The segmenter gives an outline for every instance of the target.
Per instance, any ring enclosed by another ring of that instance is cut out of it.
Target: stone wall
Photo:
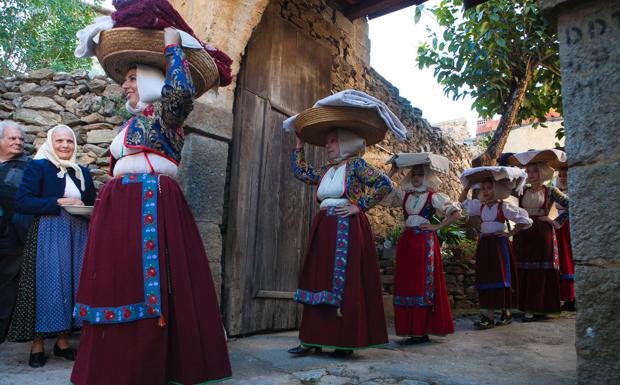
[[[109,179],[107,173],[109,169],[109,144],[115,135],[117,126],[123,121],[123,114],[127,114],[124,108],[124,98],[122,90],[118,85],[112,84],[109,79],[101,77],[90,79],[86,71],[79,71],[71,74],[65,73],[55,73],[47,69],[42,69],[28,74],[6,79],[0,79],[0,119],[11,119],[20,123],[26,132],[26,150],[32,154],[45,140],[47,130],[57,124],[65,124],[73,128],[77,137],[77,150],[78,162],[89,167],[98,187]]]
[[[620,0],[585,1],[581,0],[542,0],[541,4],[544,11],[557,25],[560,44],[560,60],[562,75],[562,91],[566,138],[566,149],[569,155],[569,188],[573,255],[575,262],[576,299],[577,303],[576,329],[577,371],[579,384],[597,385],[617,383],[620,370],[620,335],[617,321],[620,316],[620,227],[620,172],[620,127],[618,120],[620,109],[620,39]]]

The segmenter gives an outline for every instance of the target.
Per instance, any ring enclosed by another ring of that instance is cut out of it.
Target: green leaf
[[[414,23],[418,24],[417,23],[420,21],[422,14],[422,9],[423,5],[419,5],[415,7]]]
[[[495,43],[499,46],[503,48],[506,48],[506,41],[502,38],[500,37],[495,40]]]

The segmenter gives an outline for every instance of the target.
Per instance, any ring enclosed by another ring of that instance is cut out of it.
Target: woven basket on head
[[[125,27],[103,31],[100,36],[100,41],[96,48],[96,55],[106,74],[116,82],[122,84],[129,68],[136,64],[149,65],[160,69],[165,72],[166,64],[164,54],[164,32],[159,30],[150,30]],[[219,84],[219,74],[216,64],[209,54],[203,49],[191,49],[185,48],[184,51],[189,64],[192,79],[196,89],[196,98]]]
[[[335,129],[341,128],[350,130],[365,139],[367,145],[372,145],[382,141],[388,128],[375,109],[348,107],[337,107],[325,106],[323,107],[314,107],[301,112],[297,117],[295,121],[295,128],[299,137],[308,143],[320,146],[325,146],[327,134]]]
[[[567,167],[567,163],[559,159],[557,153],[551,150],[542,150],[531,159],[527,164],[544,163],[555,169],[558,169],[563,167]],[[526,165],[521,163],[513,154],[509,159],[510,165],[518,167],[522,167]]]

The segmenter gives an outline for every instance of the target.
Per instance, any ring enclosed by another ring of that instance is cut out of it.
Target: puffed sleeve
[[[320,174],[316,172],[314,168],[308,166],[305,158],[305,152],[303,148],[299,148],[293,150],[291,157],[293,171],[296,178],[310,185],[317,185],[320,180]]]
[[[551,201],[560,205],[565,209],[559,216],[555,218],[555,221],[561,225],[565,223],[569,216],[569,197],[556,187],[552,187],[550,192]]]
[[[164,54],[166,61],[166,75],[164,85],[162,89],[162,125],[167,129],[175,130],[181,127],[191,111],[193,107],[193,103],[196,92],[192,81],[188,63],[182,48],[178,45],[170,45],[165,48]]]
[[[464,210],[467,216],[480,216],[481,210],[481,204],[480,200],[476,199],[467,199],[459,204],[463,211]]]
[[[371,189],[371,193],[360,198],[357,202],[357,206],[363,211],[367,211],[383,200],[392,190],[392,183],[389,177],[381,171],[372,167],[362,158],[357,158],[353,165],[356,177],[367,187]]]
[[[386,198],[382,201],[379,203],[383,206],[390,207],[402,207],[405,194],[400,188],[394,187],[393,188],[392,192],[388,194]]]
[[[432,205],[438,212],[441,216],[445,216],[449,217],[456,212],[460,213],[461,211],[460,206],[450,201],[449,197],[444,194],[438,193],[434,193],[432,197]]]
[[[502,208],[505,218],[517,224],[525,225],[525,228],[530,228],[533,222],[530,218],[526,210],[506,202],[503,202]]]

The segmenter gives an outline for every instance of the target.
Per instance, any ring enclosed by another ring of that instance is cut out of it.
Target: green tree
[[[492,0],[462,12],[463,0],[442,0],[439,5],[429,10],[444,29],[442,33],[432,32],[428,26],[429,40],[418,48],[417,60],[419,68],[434,67],[435,78],[444,88],[444,93],[455,100],[470,95],[473,100],[473,107],[481,117],[490,118],[497,114],[501,114],[501,119],[488,147],[479,159],[480,165],[493,165],[505,146],[511,126],[533,118],[542,124],[551,108],[561,113],[561,83],[559,67],[559,48],[555,29],[544,19],[538,6],[538,0]],[[417,6],[415,20],[419,21],[423,6]]]
[[[76,32],[90,23],[96,14],[92,7],[85,6],[80,0],[0,0],[0,76],[4,77],[41,68],[50,68],[55,70],[70,71],[89,67],[88,61],[75,58],[73,53],[77,41]]]

